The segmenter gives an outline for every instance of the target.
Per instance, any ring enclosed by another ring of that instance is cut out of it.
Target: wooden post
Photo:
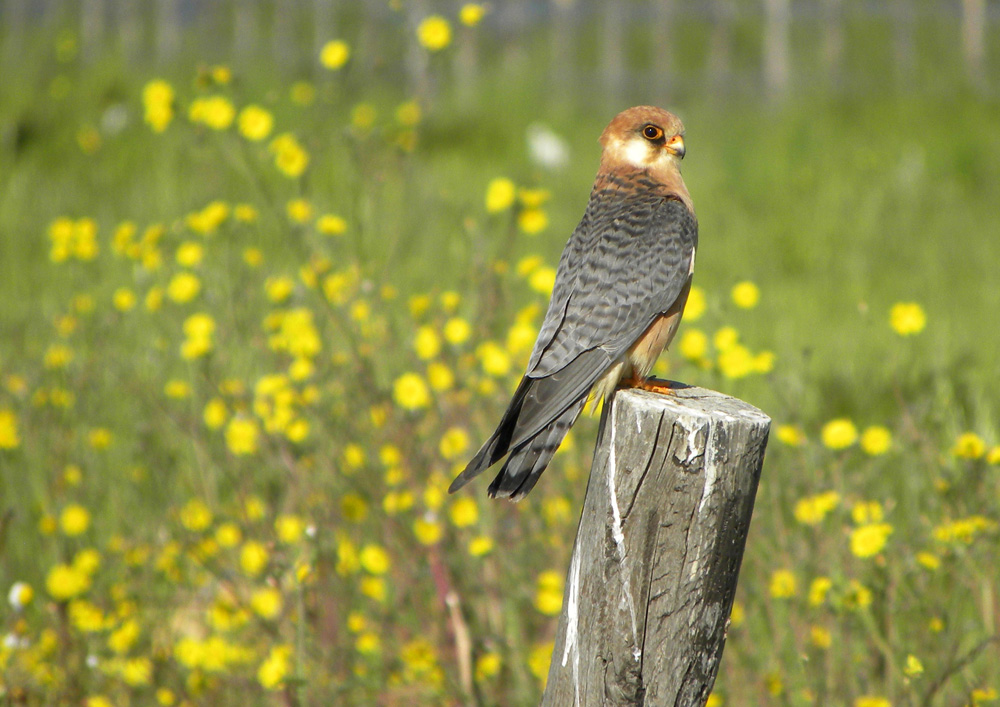
[[[639,390],[620,390],[605,408],[580,523],[564,591],[564,601],[542,705],[556,707],[572,705],[670,705],[678,707],[703,706],[712,689],[722,653],[771,420],[751,405],[713,391],[691,387],[674,390],[672,395],[659,395]]]

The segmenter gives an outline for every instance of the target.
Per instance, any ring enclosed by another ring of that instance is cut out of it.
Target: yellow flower
[[[422,360],[429,360],[436,357],[440,351],[441,347],[441,343],[440,338],[434,328],[429,325],[423,325],[417,329],[414,341],[414,349],[418,357]]]
[[[384,603],[387,598],[387,585],[383,578],[379,577],[362,577],[360,584],[360,591],[366,596],[380,603]]]
[[[368,511],[368,503],[360,496],[353,493],[348,493],[343,496],[341,500],[341,510],[343,515],[346,520],[356,523],[360,523],[367,517]]]
[[[921,661],[914,654],[908,654],[906,658],[903,670],[904,675],[910,677],[914,677],[918,676],[924,672],[924,668]]]
[[[264,286],[267,297],[272,302],[278,304],[285,302],[290,297],[294,290],[295,283],[292,278],[285,276],[278,276],[276,277],[270,277],[265,280]]]
[[[699,361],[705,358],[708,351],[708,337],[702,330],[695,328],[688,328],[681,337],[679,344],[679,350],[682,356],[691,361]]]
[[[170,84],[165,81],[157,79],[147,83],[143,90],[143,101],[145,113],[145,121],[150,125],[154,132],[163,132],[173,119],[173,112],[174,92]]]
[[[892,707],[890,702],[887,698],[872,696],[862,696],[854,700],[853,707]]]
[[[516,186],[511,180],[503,177],[499,177],[490,181],[487,187],[485,199],[485,207],[488,213],[497,213],[505,210],[512,206],[516,198]]]
[[[794,515],[797,521],[805,525],[817,525],[825,518],[827,514],[840,503],[840,495],[833,491],[829,491],[812,496],[801,498],[794,507]]]
[[[823,576],[815,578],[810,584],[807,600],[810,606],[817,607],[824,603],[829,592],[832,587],[832,582],[830,578]]]
[[[549,223],[548,215],[543,209],[537,208],[527,208],[520,211],[518,215],[518,226],[522,232],[528,235],[535,235],[546,229]]]
[[[345,219],[339,216],[331,214],[324,214],[317,219],[316,226],[317,231],[325,235],[340,235],[346,232],[347,228],[347,223]]]
[[[471,327],[467,321],[460,317],[452,317],[446,321],[443,330],[443,334],[446,341],[453,345],[459,345],[468,340],[471,335]]]
[[[468,547],[469,554],[475,557],[480,557],[490,553],[495,545],[491,537],[485,536],[478,536],[470,540]]]
[[[721,372],[728,378],[736,379],[745,377],[754,372],[754,359],[750,351],[744,345],[734,344],[724,349],[720,349],[717,363]]]
[[[150,684],[152,678],[153,666],[151,659],[147,657],[135,657],[127,659],[121,669],[121,676],[125,683],[133,687],[141,686]]]
[[[236,114],[235,107],[226,97],[219,95],[214,95],[195,99],[189,109],[189,118],[192,122],[201,123],[212,129],[221,131],[227,129],[232,123]]]
[[[972,704],[975,707],[985,702],[992,702],[998,699],[998,691],[990,686],[989,688],[977,688],[973,690],[971,694]]]
[[[952,454],[957,457],[967,459],[977,459],[983,456],[986,452],[986,445],[982,438],[973,432],[965,432],[957,438],[952,450]]]
[[[292,647],[288,645],[279,645],[271,648],[267,656],[258,668],[257,675],[257,680],[265,689],[272,690],[280,689],[291,669]]]
[[[507,375],[511,369],[512,363],[509,354],[501,347],[497,343],[490,341],[486,341],[476,348],[476,354],[480,361],[484,372],[495,377],[501,377]]]
[[[211,399],[205,406],[203,413],[203,419],[206,426],[210,429],[215,430],[220,428],[225,424],[228,417],[228,411],[225,402],[220,398],[216,397]]]
[[[184,507],[180,510],[179,517],[181,524],[187,529],[193,532],[200,532],[208,528],[211,524],[213,519],[213,515],[211,511],[205,503],[199,499],[195,498],[187,502]]]
[[[214,539],[221,547],[228,548],[234,547],[242,542],[242,532],[239,527],[234,523],[229,522],[219,525],[214,534]]]
[[[536,292],[547,295],[551,294],[555,283],[556,275],[556,270],[548,266],[538,267],[529,277],[528,280],[529,287]]]
[[[128,288],[123,287],[115,290],[112,301],[115,308],[120,311],[125,312],[132,310],[136,302],[136,296],[134,292]]]
[[[378,116],[376,108],[371,103],[362,102],[354,106],[351,112],[351,124],[353,129],[360,134],[367,134],[375,124]]]
[[[958,542],[970,544],[977,535],[986,531],[991,531],[997,529],[997,523],[981,515],[974,515],[943,523],[935,527],[932,534],[936,541],[945,543]]]
[[[73,351],[69,348],[63,345],[53,344],[48,347],[45,353],[43,361],[43,366],[49,370],[65,368],[74,357]]]
[[[289,95],[292,102],[299,106],[309,106],[314,102],[315,98],[316,90],[313,84],[304,80],[293,82],[289,90]]]
[[[85,592],[90,588],[91,580],[88,574],[71,565],[60,564],[51,568],[46,578],[46,589],[51,596],[58,601],[64,601],[77,596]]]
[[[404,374],[394,381],[393,392],[394,399],[399,406],[407,410],[417,410],[431,406],[431,398],[429,389],[423,378],[417,374],[412,372]]]
[[[422,112],[419,103],[415,100],[410,100],[398,105],[395,112],[396,119],[399,124],[408,127],[412,127],[418,124],[422,117]]]
[[[359,560],[362,567],[371,574],[376,575],[381,575],[386,573],[390,567],[390,559],[388,553],[381,546],[373,544],[367,544],[361,550],[359,556]]]
[[[882,551],[887,541],[888,537],[893,531],[893,527],[886,523],[869,523],[853,529],[850,536],[850,547],[853,554],[861,559],[871,557]]]
[[[921,332],[926,326],[926,316],[922,307],[916,303],[907,303],[901,302],[893,305],[890,311],[890,326],[901,336],[909,336]]]
[[[746,611],[744,605],[738,601],[734,601],[732,607],[730,617],[730,625],[732,629],[737,629],[745,623],[746,615]]]
[[[707,307],[707,302],[704,290],[697,286],[692,286],[690,290],[683,314],[685,321],[690,322],[697,321],[704,313]]]
[[[563,592],[563,576],[555,571],[544,571],[537,577],[537,590],[535,598],[535,607],[541,613],[548,616],[555,616],[559,614],[562,608]]]
[[[788,424],[779,425],[776,431],[776,435],[779,441],[789,446],[797,447],[805,444],[807,439],[804,433],[799,426]]]
[[[239,559],[242,570],[249,576],[256,576],[260,574],[268,564],[269,558],[269,554],[266,548],[260,542],[249,540],[242,546]]]
[[[250,599],[250,606],[255,613],[265,619],[272,620],[279,616],[283,607],[283,599],[280,591],[272,587],[265,587],[254,590]]]
[[[378,654],[381,650],[381,641],[378,634],[368,631],[359,635],[355,642],[355,647],[358,652],[364,655],[373,655]]]
[[[427,368],[427,377],[431,388],[436,391],[441,392],[449,390],[454,386],[454,375],[451,370],[447,365],[440,362],[431,362]]]
[[[313,215],[313,208],[310,202],[303,198],[296,198],[287,202],[286,209],[289,219],[294,223],[303,224],[311,220]]]
[[[201,280],[195,275],[188,272],[181,272],[174,275],[168,284],[167,289],[167,296],[176,303],[183,304],[191,301],[200,293],[201,287]]]
[[[452,461],[463,455],[469,446],[470,441],[468,433],[462,428],[458,427],[450,427],[442,436],[439,446],[439,450],[442,456],[447,460]]]
[[[8,593],[8,602],[15,611],[20,611],[32,602],[34,594],[33,588],[28,584],[22,581],[14,583]]]
[[[446,48],[450,44],[452,35],[450,23],[444,18],[438,15],[431,15],[420,22],[417,28],[417,32],[418,40],[422,46],[433,52]]]
[[[308,152],[304,149],[295,136],[290,133],[285,133],[274,138],[269,145],[269,149],[275,156],[276,167],[288,177],[295,178],[301,175],[307,168],[310,160]]]
[[[916,559],[919,564],[929,570],[934,571],[940,567],[941,561],[938,556],[929,552],[923,551],[916,554]]]
[[[257,423],[252,419],[233,417],[226,427],[225,435],[227,445],[231,453],[238,456],[249,455],[256,453],[258,444],[259,430]]]
[[[881,522],[884,516],[883,508],[878,501],[859,501],[853,505],[851,510],[852,520],[859,525]]]
[[[779,569],[772,573],[769,585],[769,590],[772,597],[780,599],[785,599],[793,597],[797,594],[797,580],[795,575],[791,570],[785,569]]]
[[[476,661],[475,668],[475,679],[479,682],[485,681],[498,675],[501,667],[501,658],[499,654],[493,651],[490,651],[479,656]]]
[[[713,692],[709,696],[705,703],[705,707],[723,707],[724,703],[722,696],[717,693]]]
[[[817,625],[810,626],[810,641],[815,647],[826,650],[832,645],[832,636],[827,628]]]
[[[350,57],[350,48],[348,44],[342,40],[332,40],[325,43],[321,49],[320,56],[320,61],[323,66],[330,70],[337,70],[346,64]]]
[[[0,408],[0,450],[5,449],[17,449],[20,445],[20,440],[18,428],[18,419],[14,412],[8,409]]]
[[[85,707],[114,707],[113,703],[106,697],[102,695],[96,695],[85,698]]]
[[[88,434],[88,442],[91,447],[96,450],[104,450],[111,446],[113,439],[112,433],[107,428],[92,428]]]
[[[293,544],[300,541],[306,529],[306,523],[300,516],[291,514],[283,514],[276,517],[274,526],[276,533],[280,541],[285,544]]]
[[[824,445],[829,448],[835,450],[844,449],[851,446],[857,441],[858,435],[857,429],[852,421],[846,418],[839,418],[830,421],[823,426],[821,433],[821,437]]]
[[[241,135],[248,140],[258,142],[268,137],[273,129],[273,116],[268,110],[256,105],[248,105],[241,110],[238,119],[238,128]]]
[[[531,649],[528,658],[528,664],[530,672],[538,679],[543,689],[546,682],[548,674],[551,659],[554,648],[554,641],[550,641],[537,644]]]
[[[472,3],[466,3],[461,8],[459,14],[459,19],[462,24],[470,27],[474,27],[479,24],[486,12],[485,8],[482,4]]]
[[[464,496],[455,500],[451,505],[449,512],[450,518],[453,525],[460,528],[475,525],[478,521],[478,507],[475,500],[469,496]]]
[[[72,504],[65,507],[60,515],[59,524],[61,529],[64,534],[71,537],[80,535],[86,532],[90,524],[90,514],[83,506],[76,504]]]
[[[867,608],[872,602],[873,598],[872,591],[856,580],[853,579],[849,581],[847,591],[843,598],[843,603],[846,608],[852,610],[859,610]]]
[[[734,286],[731,292],[731,296],[732,300],[737,307],[744,309],[751,309],[758,303],[760,295],[759,289],[753,282],[747,281],[742,281]]]
[[[173,379],[175,380],[168,380],[164,387],[164,393],[168,398],[180,400],[189,397],[191,393],[191,386],[185,381]]]
[[[891,448],[892,442],[892,436],[890,431],[883,426],[868,426],[862,433],[860,439],[861,448],[868,454],[874,456],[885,454]]]
[[[739,345],[739,333],[733,326],[724,326],[717,330],[713,336],[713,344],[716,350],[723,353],[731,350]]]
[[[443,529],[440,523],[433,519],[419,518],[414,521],[413,528],[414,533],[417,539],[421,544],[429,546],[439,542],[443,534]]]
[[[120,655],[127,653],[139,638],[141,631],[139,624],[135,619],[128,619],[108,636],[107,644],[112,651]]]
[[[203,261],[204,250],[201,244],[193,241],[186,241],[179,246],[176,252],[175,257],[176,261],[181,265],[185,267],[196,267]]]

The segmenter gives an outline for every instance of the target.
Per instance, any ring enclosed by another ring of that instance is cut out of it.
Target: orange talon
[[[673,394],[674,388],[670,381],[654,378],[649,378],[641,380],[633,376],[621,380],[620,387],[635,388],[666,395]]]

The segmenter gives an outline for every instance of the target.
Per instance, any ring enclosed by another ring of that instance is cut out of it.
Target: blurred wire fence
[[[610,97],[637,89],[765,93],[773,97],[820,83],[836,91],[925,85],[927,77],[947,73],[948,86],[957,81],[985,94],[997,94],[1000,11],[998,0],[620,0],[496,0],[488,4],[485,19],[474,31],[456,21],[461,2],[425,0],[0,0],[2,61],[21,61],[27,45],[43,32],[73,31],[78,39],[80,61],[92,60],[110,50],[135,65],[162,66],[192,50],[203,60],[228,62],[242,69],[266,61],[290,76],[316,70],[315,56],[324,42],[337,36],[347,39],[358,49],[355,72],[410,83],[414,89],[426,83],[431,59],[418,47],[414,28],[426,16],[439,13],[456,24],[455,46],[444,62],[459,89],[474,85],[479,73],[492,67],[512,74],[533,70],[556,95],[587,89]]]

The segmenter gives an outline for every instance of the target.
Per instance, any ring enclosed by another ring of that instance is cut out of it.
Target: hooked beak
[[[673,137],[666,143],[665,148],[672,154],[676,156],[680,159],[684,158],[686,152],[685,147],[684,140],[682,135],[677,135]]]

